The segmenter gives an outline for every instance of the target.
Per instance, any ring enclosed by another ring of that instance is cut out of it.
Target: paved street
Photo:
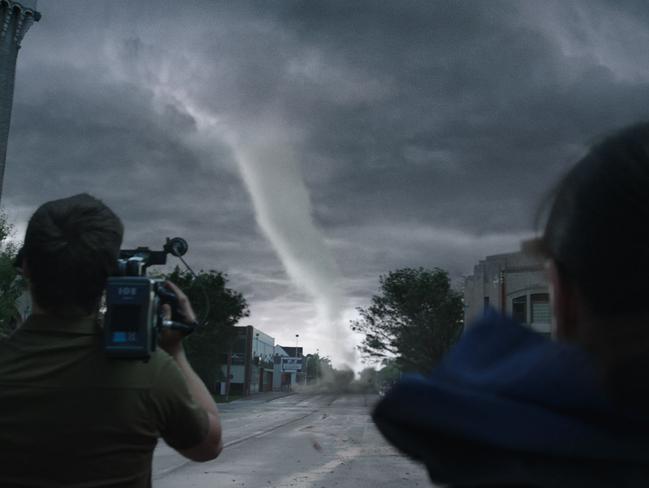
[[[218,459],[207,463],[186,462],[165,445],[159,445],[154,457],[154,488],[219,487],[334,488],[427,487],[431,485],[423,468],[400,455],[386,443],[371,422],[369,411],[376,395],[311,395],[295,394],[270,401],[258,400],[239,401],[220,406],[224,430],[225,449]]]

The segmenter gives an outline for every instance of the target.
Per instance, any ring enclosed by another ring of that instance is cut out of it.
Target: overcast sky
[[[166,236],[183,235],[190,243],[189,262],[196,268],[224,270],[250,303],[251,316],[244,321],[274,336],[280,344],[295,345],[295,333],[305,347],[352,363],[348,322],[377,290],[379,275],[406,265],[447,268],[457,285],[485,255],[518,250],[519,240],[534,231],[534,216],[543,196],[591,142],[610,130],[649,117],[649,6],[643,1],[357,1],[93,1],[39,0],[42,19],[30,29],[19,55],[3,204],[20,235],[31,212],[44,201],[81,192],[93,193],[113,208],[126,223],[125,246],[147,245],[158,249]]]

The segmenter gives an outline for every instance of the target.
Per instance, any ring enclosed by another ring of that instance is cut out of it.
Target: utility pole
[[[33,23],[41,18],[41,14],[36,9],[36,0],[0,0],[0,202],[1,202],[9,132],[14,89],[15,75],[17,57],[21,42],[23,38]]]
[[[229,397],[231,381],[232,376],[231,372],[232,358],[232,346],[230,346],[230,349],[227,355],[227,359],[226,378],[226,382],[225,401],[227,402],[229,401]]]
[[[295,335],[296,339],[295,356],[297,359],[298,357],[298,348],[299,338],[299,334],[297,334]],[[302,368],[298,369],[300,370],[296,369],[295,374],[295,378],[296,384],[299,384],[299,372],[300,372]]]

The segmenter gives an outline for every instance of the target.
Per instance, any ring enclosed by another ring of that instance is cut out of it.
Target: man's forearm
[[[181,343],[171,355],[176,362],[185,378],[188,389],[194,400],[198,405],[206,410],[208,416],[209,424],[208,433],[202,443],[192,448],[188,449],[178,450],[182,455],[194,461],[203,462],[211,460],[217,457],[223,448],[222,433],[218,409],[211,395],[203,382],[194,371],[188,361]]]
[[[194,371],[188,361],[182,343],[184,335],[176,330],[167,329],[162,331],[159,338],[159,344],[175,361],[185,378],[188,389],[195,402],[206,411],[209,423],[207,435],[200,444],[191,448],[179,450],[182,455],[194,461],[203,462],[211,460],[217,457],[223,449],[222,432],[218,409],[211,395],[203,382]],[[186,295],[174,284],[168,281],[163,284],[177,296],[179,311],[187,323],[196,322],[196,316]],[[163,311],[165,318],[171,319],[172,313],[170,305],[164,304]]]
[[[171,356],[174,359],[185,377],[189,391],[196,402],[208,412],[213,415],[218,419],[219,415],[218,409],[215,402],[204,383],[192,368],[188,361],[183,348],[181,348]]]

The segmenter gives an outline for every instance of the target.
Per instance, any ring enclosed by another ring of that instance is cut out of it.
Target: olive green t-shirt
[[[12,336],[0,342],[0,487],[103,487],[138,488],[151,486],[151,464],[153,450],[160,436],[175,449],[191,448],[202,442],[208,431],[208,414],[193,401],[181,372],[172,358],[163,351],[155,351],[148,362],[106,358],[102,350],[101,331],[93,319],[68,322],[42,315],[32,315]]]

